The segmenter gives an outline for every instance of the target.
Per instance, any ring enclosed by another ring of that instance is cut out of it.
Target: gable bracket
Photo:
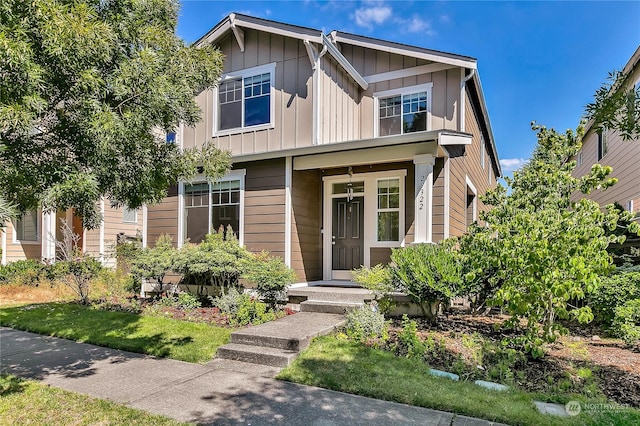
[[[315,70],[319,59],[326,54],[327,50],[326,46],[323,47],[322,51],[318,52],[318,50],[315,45],[311,43],[307,38],[302,42],[304,42],[310,62],[313,70]]]
[[[244,32],[241,28],[236,25],[235,20],[235,14],[232,14],[228,17],[230,17],[230,24],[232,31],[239,46],[241,52],[244,52]]]
[[[367,82],[358,72],[352,65],[341,53],[335,45],[329,40],[325,34],[322,34],[322,40],[324,45],[328,51],[345,70],[363,90],[367,90],[369,84]]]

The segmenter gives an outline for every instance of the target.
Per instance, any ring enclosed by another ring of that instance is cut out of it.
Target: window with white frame
[[[400,197],[400,178],[377,179],[377,241],[399,241],[400,235],[400,216],[401,212]]]
[[[485,168],[485,153],[486,149],[485,142],[483,137],[481,137],[481,158],[480,160],[482,169],[484,170]]]
[[[137,223],[137,209],[130,209],[126,204],[123,208],[123,223]]]
[[[627,211],[634,213],[634,200],[628,200],[627,203]]]
[[[377,119],[378,135],[383,136],[396,135],[428,130],[429,128],[431,93],[432,83],[422,85],[409,87],[401,89],[376,93],[373,95],[377,100]]]
[[[176,142],[177,134],[174,130],[173,132],[167,132],[165,136],[165,139],[166,143],[171,144],[175,144]]]
[[[216,183],[201,182],[190,184],[184,184],[184,228],[183,232],[184,238],[193,243],[201,243],[209,232],[218,232],[221,228],[225,234],[229,228],[242,242],[242,196],[244,185],[244,172],[230,175]]]
[[[578,153],[576,158],[577,164],[577,166],[581,166],[583,163],[583,153],[582,148]]]
[[[254,128],[258,126],[273,125],[273,111],[274,101],[272,92],[275,70],[275,63],[268,65],[254,68],[225,76],[218,86],[217,91],[217,132],[230,131],[234,129]]]
[[[14,222],[14,241],[19,242],[35,242],[39,241],[39,233],[38,212],[34,210],[26,212],[18,219]]]

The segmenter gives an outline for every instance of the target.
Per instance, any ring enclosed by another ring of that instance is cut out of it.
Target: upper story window
[[[578,151],[576,159],[577,163],[577,166],[581,166],[583,163],[583,153],[582,149],[579,151]]]
[[[14,242],[37,242],[39,239],[39,227],[38,212],[34,210],[25,213],[18,219],[14,222]]]
[[[432,83],[422,85],[409,87],[382,92],[374,93],[377,104],[376,110],[377,118],[377,136],[384,136],[395,135],[430,130],[431,96]]]
[[[167,132],[165,138],[166,143],[171,144],[175,144],[176,142],[176,132]]]
[[[597,132],[598,138],[598,161],[602,159],[607,153],[608,148],[607,146],[606,129],[601,129]]]
[[[235,130],[249,129],[254,130],[273,127],[274,117],[274,105],[273,84],[275,72],[275,63],[253,68],[225,76],[219,84],[217,90],[217,134],[231,133]]]
[[[123,223],[137,223],[137,209],[130,209],[126,204],[123,208]]]
[[[485,168],[485,153],[486,149],[485,142],[483,137],[481,137],[481,158],[480,160],[482,169],[484,170]]]

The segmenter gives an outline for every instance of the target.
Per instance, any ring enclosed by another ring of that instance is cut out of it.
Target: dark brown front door
[[[364,241],[363,242],[364,220],[364,197],[355,197],[350,201],[346,198],[334,198],[332,208],[332,270],[349,270],[360,267],[363,263]]]

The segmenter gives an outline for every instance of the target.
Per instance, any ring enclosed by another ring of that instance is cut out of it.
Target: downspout
[[[460,104],[459,131],[464,132],[465,130],[465,102],[466,104],[465,91],[466,84],[475,74],[477,69],[472,68],[470,74],[464,77],[465,68],[461,68],[461,72],[464,76],[461,78],[460,89]]]

